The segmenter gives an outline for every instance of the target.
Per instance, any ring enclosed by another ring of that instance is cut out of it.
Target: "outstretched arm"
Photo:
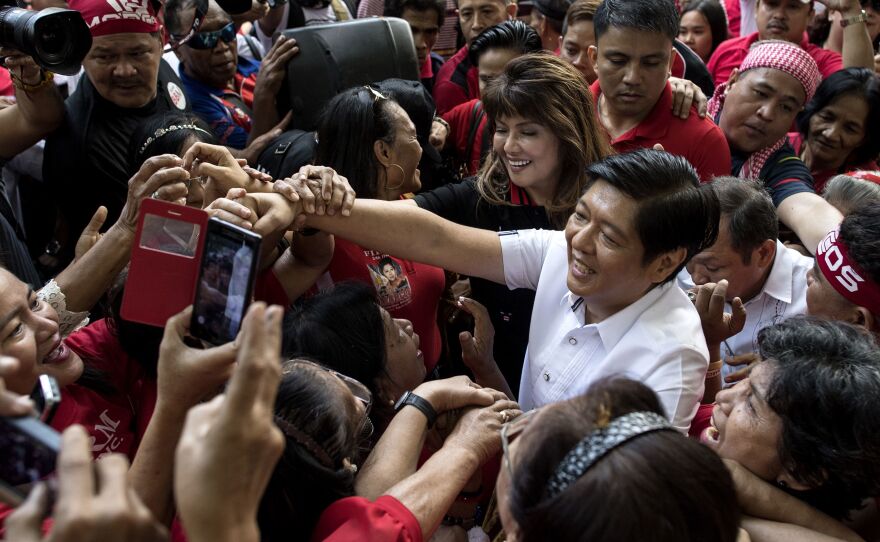
[[[429,264],[470,276],[475,276],[505,284],[501,245],[498,235],[491,231],[461,226],[443,219],[427,211],[408,205],[401,205],[387,201],[367,199],[357,199],[349,216],[336,215],[330,216],[311,215],[307,217],[307,225],[352,241],[360,245],[401,257]]]
[[[818,195],[811,193],[804,192],[792,195],[782,201],[777,208],[779,219],[786,225],[791,228],[809,251],[814,254],[820,242],[828,232],[840,224],[843,218],[839,211]]]

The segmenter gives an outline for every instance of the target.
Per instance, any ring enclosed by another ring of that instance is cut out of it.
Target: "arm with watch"
[[[873,46],[867,28],[867,12],[862,9],[859,0],[817,0],[826,6],[828,10],[838,12],[840,16],[840,25],[842,29],[842,41],[841,52],[844,68],[859,67],[874,69],[874,56]]]
[[[357,478],[355,487],[357,495],[373,500],[385,493],[393,486],[416,472],[418,460],[428,431],[433,425],[438,415],[448,411],[469,406],[483,407],[493,405],[503,394],[487,388],[481,388],[464,375],[451,378],[423,383],[414,390],[405,392],[398,400],[395,406],[395,416],[361,468]]]

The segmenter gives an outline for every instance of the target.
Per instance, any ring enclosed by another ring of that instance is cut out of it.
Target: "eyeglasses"
[[[363,384],[357,380],[331,369],[317,363],[302,359],[295,359],[289,364],[304,366],[329,373],[341,380],[348,388],[357,401],[364,405],[365,411],[364,415],[365,417],[369,414],[372,403],[372,395],[369,389]],[[289,370],[285,370],[284,373],[289,373]]]
[[[509,476],[512,480],[513,476],[513,471],[510,460],[509,447],[515,438],[520,435],[527,426],[530,420],[539,409],[534,409],[523,414],[511,421],[506,423],[502,426],[500,435],[501,439],[504,464]]]
[[[225,43],[230,43],[236,40],[235,24],[231,22],[220,29],[215,31],[195,33],[185,44],[193,49],[202,50],[209,50],[215,48],[220,39]]]

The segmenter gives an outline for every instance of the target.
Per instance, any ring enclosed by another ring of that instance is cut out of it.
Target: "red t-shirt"
[[[759,34],[756,32],[748,36],[730,39],[721,43],[712,55],[707,65],[710,74],[717,85],[727,82],[732,71],[740,66],[747,55],[751,46],[758,40]],[[820,48],[810,43],[805,37],[799,45],[815,60],[823,79],[844,68],[842,56],[838,53]]]
[[[837,170],[828,169],[824,170],[811,170],[811,174],[813,178],[813,188],[817,194],[822,194],[828,181],[833,177],[839,174],[844,174],[851,171],[858,170],[873,171],[878,169],[878,164],[873,161],[861,164],[845,164]],[[795,153],[800,157],[803,143],[803,139],[801,134],[797,132],[790,132],[787,136],[789,142],[793,148]]]
[[[437,113],[442,115],[457,105],[479,97],[478,74],[477,67],[471,65],[468,55],[468,49],[465,45],[441,67],[436,78],[433,92]]]
[[[475,135],[471,149],[466,149],[472,128],[472,120],[474,116],[474,108],[481,100],[475,99],[458,105],[441,116],[449,124],[450,130],[449,138],[451,138],[453,156],[457,162],[465,165],[467,171],[466,176],[476,175],[480,167],[484,142],[484,137],[487,133],[488,117],[483,110]],[[491,141],[487,143],[491,145]]]
[[[350,497],[339,500],[330,505],[321,515],[310,539],[314,542],[380,541],[385,542],[419,542],[423,540],[419,522],[408,509],[396,499],[390,496],[380,496],[374,503],[362,497]]]
[[[419,334],[420,344],[426,369],[429,374],[438,362],[441,350],[441,342],[437,318],[437,310],[445,284],[445,275],[443,270],[437,267],[392,257],[378,251],[367,249],[337,237],[333,258],[327,272],[332,283],[353,279],[369,283],[375,287],[380,305],[394,317],[411,320],[415,332]],[[380,266],[380,261],[389,257],[392,264]]]
[[[75,332],[65,339],[65,344],[80,356],[86,364],[100,371],[117,392],[110,394],[102,394],[74,383],[64,388],[60,405],[51,423],[52,427],[60,431],[73,424],[83,425],[91,437],[91,446],[94,459],[108,453],[122,453],[133,459],[139,443],[146,429],[155,406],[157,390],[155,379],[148,378],[139,364],[124,352],[118,340],[108,327],[106,320],[101,319]]]
[[[659,142],[667,152],[686,158],[694,167],[703,182],[707,182],[716,176],[731,175],[731,157],[729,147],[723,132],[708,118],[700,118],[695,108],[691,108],[691,114],[685,121],[672,113],[672,91],[668,83],[649,115],[635,128],[615,139],[611,139],[611,144],[617,152],[623,153],[642,148],[651,148]],[[598,80],[591,86],[598,119],[598,102],[602,91]]]

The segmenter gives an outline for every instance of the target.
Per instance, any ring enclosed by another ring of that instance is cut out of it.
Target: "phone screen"
[[[242,319],[250,300],[259,254],[261,236],[212,217],[208,225],[194,304],[191,326],[191,331],[194,336],[211,344],[218,345],[233,341],[238,333]]]
[[[35,418],[27,417],[13,418],[5,417],[0,419],[0,484],[0,497],[14,505],[23,500],[30,485],[45,478],[55,471],[56,460],[60,445],[60,434]]]

